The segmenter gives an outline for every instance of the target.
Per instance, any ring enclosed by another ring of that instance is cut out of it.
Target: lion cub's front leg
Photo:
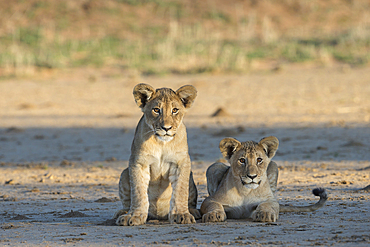
[[[276,222],[277,218],[278,220],[279,212],[279,205],[277,201],[267,201],[269,202],[264,202],[258,205],[256,209],[252,214],[252,217],[253,221],[262,222]]]
[[[175,164],[171,165],[170,170],[169,178],[173,189],[171,201],[169,219],[170,223],[187,224],[196,223],[194,216],[189,212],[188,205],[189,187],[190,165],[190,159],[186,160],[184,164],[175,165]]]
[[[264,202],[258,205],[258,206],[254,212],[252,213],[252,217],[253,221],[264,222],[274,222],[278,219],[279,213],[279,206],[278,202],[274,199],[270,201]],[[277,165],[275,162],[271,161],[268,166],[267,171],[267,175],[269,183],[270,188],[273,193],[276,191],[277,182],[278,178],[278,170]]]
[[[201,212],[204,213],[202,217],[202,221],[203,223],[212,222],[221,222],[225,221],[227,217],[223,207],[221,204],[208,198],[206,198],[201,207]]]
[[[150,178],[149,166],[144,166],[138,164],[134,165],[130,165],[129,168],[131,189],[130,193],[131,203],[130,209],[128,213],[124,215],[119,216],[116,221],[116,225],[131,226],[135,226],[145,224],[148,216],[149,202],[148,196],[147,192]]]
[[[228,171],[229,167],[222,163],[218,162],[213,164],[208,168],[206,173],[207,179],[207,189],[209,193],[209,197],[205,199],[201,206],[202,220],[203,223],[210,222],[221,222],[225,221],[227,217],[223,206],[218,200],[213,198],[224,176]]]

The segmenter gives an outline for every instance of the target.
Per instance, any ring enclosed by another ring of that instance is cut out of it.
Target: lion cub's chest
[[[168,159],[158,158],[160,159],[155,159],[155,162],[151,163],[150,166],[150,172],[151,180],[164,179],[168,179],[170,168],[174,161],[172,161]]]
[[[178,166],[186,165],[190,165],[188,161],[189,158],[186,140],[183,136],[187,134],[184,127],[178,130],[176,136],[171,141],[165,142],[160,140],[154,135],[148,139],[143,141],[134,141],[132,149],[132,154],[130,158],[131,162],[133,165],[137,164],[143,167],[145,171],[149,171],[150,181],[154,182],[158,180],[168,180],[171,174],[176,175],[177,173]],[[141,133],[141,129],[136,132]]]
[[[252,213],[256,208],[263,200],[258,200],[251,199],[253,200],[246,199],[242,200],[238,202],[233,202],[224,206],[225,213],[226,213],[228,218],[248,218],[250,217]]]
[[[169,179],[170,174],[175,172],[175,174],[178,168],[179,158],[185,154],[181,153],[177,153],[172,150],[168,150],[164,149],[163,150],[159,150],[156,152],[150,155],[151,157],[151,161],[149,165],[150,167],[150,173],[151,181],[161,180],[165,179],[165,180]]]
[[[266,183],[262,183],[261,186],[256,189],[245,189],[242,187],[237,188],[235,187],[225,189],[228,193],[230,195],[232,194],[233,196],[228,196],[226,201],[224,201],[223,206],[228,218],[249,218],[258,205],[268,200],[272,194],[270,196],[269,189]]]
[[[227,202],[224,203],[223,206],[228,218],[249,218],[251,214],[262,200],[258,199],[251,195],[249,196],[244,196],[239,194],[235,194],[235,196],[231,198],[228,198]]]

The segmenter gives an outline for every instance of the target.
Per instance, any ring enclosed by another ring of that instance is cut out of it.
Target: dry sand
[[[276,73],[237,75],[168,76],[157,78],[110,77],[109,73],[91,71],[75,73],[70,71],[45,79],[35,80],[4,80],[0,82],[0,184],[0,246],[44,246],[69,245],[86,246],[110,245],[136,246],[157,245],[166,246],[185,245],[202,246],[209,245],[294,246],[299,245],[370,246],[370,190],[358,190],[370,184],[369,174],[370,168],[370,69],[310,68],[299,68]],[[265,136],[274,135],[280,140],[280,147],[274,160],[279,164],[280,174],[276,195],[280,202],[303,205],[317,201],[310,191],[317,186],[326,188],[330,197],[325,207],[313,213],[282,213],[277,223],[257,223],[246,220],[231,220],[215,224],[171,225],[162,221],[150,221],[146,225],[135,227],[120,227],[112,225],[111,219],[115,211],[121,208],[117,187],[120,173],[127,165],[135,126],[142,113],[133,101],[132,87],[139,82],[145,82],[157,87],[170,87],[176,89],[183,84],[193,84],[198,90],[198,97],[194,106],[184,118],[188,129],[189,148],[195,179],[199,192],[198,207],[207,195],[206,189],[205,170],[214,161],[221,157],[217,144],[224,137],[231,136],[243,141],[260,139]],[[224,109],[218,116],[212,117],[218,108]]]

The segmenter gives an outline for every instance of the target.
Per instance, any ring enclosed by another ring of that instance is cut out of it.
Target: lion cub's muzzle
[[[257,177],[257,175],[252,176],[248,175],[246,176],[240,176],[240,179],[242,184],[245,188],[252,189],[256,189],[261,184],[261,180]]]
[[[163,128],[159,128],[155,129],[155,134],[160,140],[164,141],[168,141],[172,140],[175,135],[176,135],[176,131],[171,127],[172,128],[167,128],[161,127]]]

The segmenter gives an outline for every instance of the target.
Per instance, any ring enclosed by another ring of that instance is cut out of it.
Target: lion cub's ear
[[[189,108],[191,107],[193,102],[197,95],[197,91],[194,86],[188,85],[187,85],[180,87],[176,92],[176,93],[181,100],[185,107],[185,108]]]
[[[220,142],[219,147],[221,152],[225,158],[229,160],[233,154],[236,150],[241,144],[239,141],[233,138],[225,138]]]
[[[155,89],[149,85],[147,84],[142,83],[137,85],[134,88],[133,93],[135,100],[136,104],[141,108],[145,107],[145,106],[150,99],[153,95],[155,93]]]
[[[277,138],[273,136],[269,136],[271,137],[266,137],[260,140],[259,144],[260,146],[261,144],[265,151],[267,156],[270,158],[274,157],[275,154],[278,148],[279,144],[279,142]]]

